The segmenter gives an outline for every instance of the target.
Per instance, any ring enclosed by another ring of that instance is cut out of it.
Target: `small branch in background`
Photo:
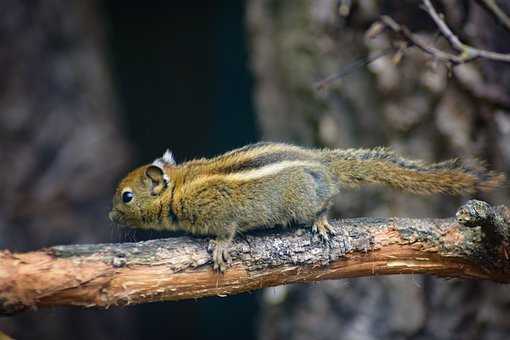
[[[370,39],[376,36],[382,32],[382,28],[386,27],[399,35],[406,42],[401,46],[387,49],[373,56],[356,60],[342,68],[339,72],[319,81],[315,84],[315,88],[320,91],[326,89],[333,83],[345,77],[358,68],[363,67],[386,55],[396,51],[393,61],[397,63],[403,55],[408,47],[415,46],[436,59],[444,62],[450,65],[456,65],[466,63],[479,58],[483,58],[497,61],[510,62],[510,54],[499,53],[476,48],[463,43],[453,32],[433,6],[430,0],[422,0],[423,4],[422,7],[429,15],[435,23],[441,33],[458,53],[450,53],[437,48],[421,40],[418,36],[414,34],[405,26],[398,24],[392,17],[384,15],[380,17],[380,21],[373,24],[367,32],[366,37]],[[510,28],[510,19],[493,0],[478,0],[489,11],[498,18],[506,28]],[[341,0],[339,4],[339,14],[346,17],[350,12],[352,1]]]
[[[426,11],[433,20],[440,31],[443,35],[449,42],[452,47],[458,51],[463,52],[468,46],[462,43],[458,37],[456,36],[443,19],[435,9],[430,1],[431,0],[422,0],[423,4],[422,8]]]
[[[0,314],[12,314],[28,309],[62,306],[74,306],[103,308],[169,300],[195,299],[207,296],[226,296],[282,284],[315,282],[320,280],[396,274],[428,274],[446,277],[479,279],[510,283],[510,263],[508,259],[510,224],[510,210],[502,206],[494,208],[482,201],[470,201],[458,211],[457,219],[363,218],[332,221],[335,234],[327,245],[307,229],[270,230],[247,234],[235,240],[231,250],[233,262],[224,274],[212,272],[211,257],[207,250],[208,240],[204,238],[179,237],[134,243],[59,246],[26,253],[12,253],[6,250],[0,252]]]
[[[506,30],[510,31],[510,17],[500,8],[495,0],[475,0],[483,7],[492,15],[493,15]]]
[[[326,89],[333,83],[343,78],[351,73],[355,70],[359,68],[363,67],[388,54],[395,50],[393,48],[389,48],[382,51],[372,56],[368,57],[361,58],[343,67],[338,73],[331,75],[324,79],[319,81],[315,84],[315,88],[320,91]]]
[[[387,27],[396,33],[402,38],[408,42],[411,46],[415,46],[420,49],[426,53],[431,55],[435,58],[442,61],[454,64],[459,64],[465,62],[462,58],[458,56],[441,50],[431,46],[424,42],[417,36],[414,34],[405,26],[398,24],[395,20],[388,16],[384,15],[385,16],[381,16],[381,22]]]
[[[423,8],[433,20],[439,29],[441,33],[448,41],[452,47],[458,54],[449,53],[431,46],[422,41],[405,26],[399,24],[389,16],[382,16],[381,21],[384,25],[402,37],[402,38],[426,53],[431,55],[437,59],[455,65],[469,62],[478,58],[483,58],[497,61],[510,62],[510,54],[504,54],[475,48],[464,43],[456,36],[433,6],[430,0],[422,0],[423,4]]]
[[[436,24],[441,32],[450,43],[453,48],[460,52],[459,57],[466,62],[480,57],[493,60],[500,61],[510,62],[510,54],[504,54],[475,48],[461,42],[460,40],[452,31],[434,8],[430,0],[423,0],[424,7],[425,11],[429,14]]]

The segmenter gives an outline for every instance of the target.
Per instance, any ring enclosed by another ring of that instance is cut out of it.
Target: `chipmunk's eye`
[[[131,202],[134,196],[134,194],[130,191],[126,191],[122,193],[122,198],[123,202],[127,204],[127,203]]]

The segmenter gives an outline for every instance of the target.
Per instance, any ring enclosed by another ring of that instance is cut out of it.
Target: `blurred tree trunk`
[[[389,14],[432,42],[437,30],[415,1],[396,2],[386,1],[354,1],[349,16],[341,18],[336,0],[299,1],[251,0],[248,5],[247,16],[252,52],[251,59],[255,77],[255,99],[260,125],[265,139],[344,148],[386,145],[410,157],[434,161],[454,157],[487,159],[491,167],[508,174],[510,167],[510,108],[509,93],[510,65],[500,63],[481,61],[456,67],[450,75],[446,67],[431,60],[416,49],[409,49],[399,64],[394,64],[389,56],[381,58],[366,68],[359,68],[321,93],[314,88],[315,84],[358,58],[375,53],[389,46],[389,36],[383,35],[372,41],[365,39],[364,32],[380,14]],[[324,282],[316,285],[297,285],[267,290],[264,295],[259,331],[259,339],[507,339],[510,331],[510,294],[505,286],[484,282],[401,276]],[[463,198],[437,197],[416,197],[380,188],[365,188],[356,192],[346,192],[337,199],[335,211],[336,216],[451,216]],[[445,1],[443,7],[450,24],[472,45],[502,52],[510,53],[510,36],[482,9],[472,2],[453,3]],[[495,203],[509,203],[510,193],[507,187],[483,198]],[[510,6],[503,7],[510,14]]]
[[[0,157],[0,248],[24,250],[62,243],[90,242],[109,239],[112,230],[106,219],[114,182],[128,159],[128,147],[122,134],[113,97],[110,71],[106,61],[104,29],[95,2],[74,0],[24,1],[8,0],[0,3],[0,142],[2,146]],[[125,335],[129,334],[132,326],[126,313],[114,312],[108,314],[78,310],[62,310],[49,312],[28,313],[1,321],[0,329],[15,338],[76,339],[105,339],[111,337],[113,328]]]

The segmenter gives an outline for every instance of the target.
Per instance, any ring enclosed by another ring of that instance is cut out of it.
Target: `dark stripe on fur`
[[[310,159],[305,155],[286,151],[286,152],[281,151],[279,152],[270,153],[258,156],[254,158],[220,169],[219,169],[221,173],[233,173],[243,171],[258,169],[265,166],[285,161],[308,160]]]
[[[174,224],[178,223],[178,219],[177,216],[173,210],[171,204],[169,207],[168,214],[169,223]]]

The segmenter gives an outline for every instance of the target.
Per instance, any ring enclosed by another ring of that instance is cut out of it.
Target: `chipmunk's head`
[[[112,209],[108,216],[112,222],[132,227],[147,228],[157,228],[161,222],[158,219],[158,212],[161,208],[161,196],[168,190],[171,185],[169,177],[165,172],[165,166],[175,165],[172,155],[167,149],[163,157],[157,159],[151,164],[142,166],[132,171],[119,183],[114,196]]]

